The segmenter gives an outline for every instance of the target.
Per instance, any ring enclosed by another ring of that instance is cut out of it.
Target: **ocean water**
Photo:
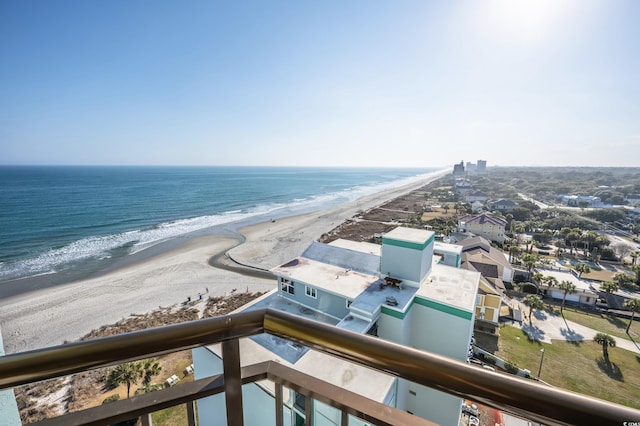
[[[83,167],[1,166],[0,171],[0,283],[20,278],[78,270],[97,271],[112,261],[126,257],[163,242],[196,232],[253,220],[257,221],[283,217],[338,205],[364,196],[418,180],[438,170],[433,168],[413,169],[230,167]]]

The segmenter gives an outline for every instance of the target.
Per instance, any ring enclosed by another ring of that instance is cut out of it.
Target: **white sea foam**
[[[12,262],[0,263],[0,281],[21,277],[48,274],[60,271],[78,262],[89,260],[105,260],[114,257],[116,253],[123,255],[136,253],[164,241],[218,225],[235,222],[254,217],[269,215],[286,215],[353,201],[361,197],[423,180],[434,174],[425,174],[394,181],[369,185],[360,185],[334,192],[296,199],[289,203],[273,203],[261,204],[245,210],[234,210],[215,215],[208,215],[165,222],[153,227],[109,235],[84,238],[59,248],[52,249],[36,257]]]

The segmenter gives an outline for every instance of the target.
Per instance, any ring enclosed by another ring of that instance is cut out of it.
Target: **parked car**
[[[469,421],[469,425],[475,426],[479,426],[479,422],[480,423],[478,418],[474,416],[470,416]]]

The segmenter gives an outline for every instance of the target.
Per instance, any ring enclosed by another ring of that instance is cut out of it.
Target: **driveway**
[[[566,320],[561,316],[542,311],[534,311],[532,320],[530,325],[528,318],[523,320],[521,324],[522,330],[526,332],[530,338],[551,344],[553,340],[580,341],[592,340],[599,331]],[[628,339],[624,339],[619,337],[615,337],[617,347],[640,354],[640,344]],[[528,308],[524,307],[526,312],[528,313]]]

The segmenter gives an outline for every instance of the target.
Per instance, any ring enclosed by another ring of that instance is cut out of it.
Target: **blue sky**
[[[463,161],[488,160],[488,165],[531,165],[640,166],[640,0],[616,0],[292,1],[2,1],[0,8],[0,164],[266,165],[329,166],[443,166]]]

